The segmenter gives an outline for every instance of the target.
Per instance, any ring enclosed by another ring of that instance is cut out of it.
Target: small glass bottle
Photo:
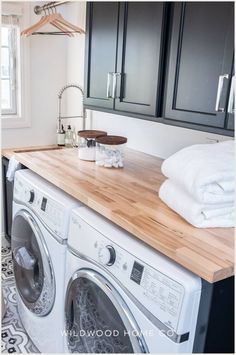
[[[57,145],[60,146],[65,146],[65,131],[63,126],[62,124],[61,129],[58,129],[57,132]]]
[[[72,132],[71,127],[69,124],[67,127],[67,130],[65,134],[65,146],[69,148],[72,148],[73,146],[73,130]]]

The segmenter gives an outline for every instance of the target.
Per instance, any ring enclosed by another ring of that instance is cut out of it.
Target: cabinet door
[[[117,77],[117,86],[115,104],[115,110],[123,111],[154,116],[156,115],[159,101],[159,91],[162,72],[162,59],[164,16],[163,17],[164,5],[160,2],[129,2],[121,4],[118,44],[117,71],[122,74]]]
[[[119,2],[95,2],[93,3],[88,3],[87,8],[87,32],[85,65],[87,66],[85,69],[85,104],[100,107],[109,108],[113,108],[114,100],[107,97],[108,72],[115,72],[116,66],[116,57],[117,35],[118,24]]]
[[[227,130],[234,130],[234,122],[235,104],[235,72],[233,69],[231,80],[229,96],[227,112]]]
[[[167,80],[165,98],[164,117],[169,119],[209,126],[222,128],[226,128],[227,103],[233,57],[234,37],[234,2],[187,2],[185,3],[175,3],[173,7],[169,63],[167,74]],[[223,80],[222,76],[222,90],[220,90],[220,84],[219,80],[221,75],[227,75]],[[218,110],[216,110],[216,103],[217,93],[219,93],[219,99]]]

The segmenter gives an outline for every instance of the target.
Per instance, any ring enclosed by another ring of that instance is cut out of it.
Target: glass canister
[[[83,131],[78,131],[78,155],[81,160],[91,161],[95,161],[96,157],[96,138],[104,136],[106,136],[108,132],[96,130],[81,130]]]
[[[127,141],[127,137],[116,136],[106,135],[108,136],[98,137],[96,140],[97,144],[96,151],[96,163],[98,166],[102,166],[108,168],[123,168],[124,164],[124,149]]]

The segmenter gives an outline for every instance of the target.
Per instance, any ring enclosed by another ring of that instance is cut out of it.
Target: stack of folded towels
[[[173,155],[164,161],[162,165],[162,172],[168,178],[161,186],[159,192],[159,196],[166,204],[194,226],[202,228],[215,227],[233,227],[235,218],[234,213],[234,187],[235,183],[234,172],[234,140],[219,143],[194,145],[183,149]]]

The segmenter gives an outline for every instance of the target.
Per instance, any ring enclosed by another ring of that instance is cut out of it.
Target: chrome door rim
[[[81,278],[85,278],[95,283],[106,295],[110,300],[119,314],[128,332],[136,335],[129,338],[133,348],[134,353],[147,353],[148,351],[144,338],[138,325],[132,313],[125,302],[120,294],[110,282],[102,275],[98,272],[93,269],[85,268],[81,268],[75,272],[68,282],[65,301],[65,320],[67,315],[66,316],[67,301],[70,288],[74,280]],[[68,335],[66,332],[66,336],[68,339]]]
[[[12,232],[13,230],[14,222],[17,217],[22,217],[30,226],[33,232],[37,242],[41,255],[44,274],[43,286],[42,291],[38,299],[34,302],[29,302],[22,296],[21,292],[18,288],[16,282],[16,287],[21,299],[25,305],[31,312],[40,317],[48,315],[53,307],[55,300],[56,289],[55,280],[52,263],[48,249],[41,231],[37,223],[32,215],[27,210],[23,209],[16,213],[13,219],[12,226]],[[12,235],[12,239],[14,240],[14,235]]]

